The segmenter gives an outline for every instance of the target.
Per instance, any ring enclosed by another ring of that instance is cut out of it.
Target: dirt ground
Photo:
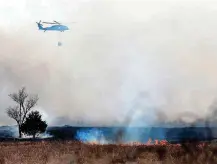
[[[91,145],[78,142],[67,141],[63,142],[51,141],[44,141],[40,142],[22,142],[0,143],[0,164],[119,164],[177,164],[217,164],[217,146],[212,145],[208,145],[200,146],[193,144],[187,144],[178,146],[176,145],[153,145],[149,146],[145,145],[97,145],[95,144]]]

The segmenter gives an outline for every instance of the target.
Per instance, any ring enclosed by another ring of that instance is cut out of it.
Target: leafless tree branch
[[[14,93],[9,95],[12,99],[13,100],[17,103],[20,103],[18,104],[23,103],[24,103],[26,98],[28,97],[28,94],[26,93],[26,89],[27,88],[23,87],[17,92],[19,93]]]
[[[20,124],[20,119],[19,115],[20,117],[19,112],[19,106],[13,106],[15,107],[11,107],[7,108],[6,112],[10,118],[14,119],[14,121],[15,119],[17,123]]]
[[[17,92],[19,93],[14,93],[9,95],[13,101],[14,101],[18,104],[14,107],[10,107],[6,109],[6,112],[10,118],[14,119],[17,123],[19,127],[19,134],[21,138],[20,126],[24,123],[24,122],[26,118],[29,111],[35,106],[36,106],[38,99],[39,99],[37,95],[31,96],[29,96],[26,92],[26,91],[25,87],[23,87]]]

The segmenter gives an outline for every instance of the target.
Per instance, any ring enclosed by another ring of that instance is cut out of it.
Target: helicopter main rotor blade
[[[60,24],[60,23],[54,20],[55,23]]]
[[[57,23],[49,22],[43,22],[41,23],[48,24],[55,24]]]

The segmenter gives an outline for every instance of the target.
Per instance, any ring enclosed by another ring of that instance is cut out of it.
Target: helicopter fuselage
[[[46,27],[45,30],[49,30],[58,31],[63,31],[68,30],[70,29],[66,26],[62,25],[54,25],[50,27]]]
[[[66,26],[62,25],[55,25],[48,27],[44,27],[40,24],[38,24],[39,30],[43,30],[44,32],[47,31],[58,31],[63,32],[67,30],[68,30],[70,29]]]

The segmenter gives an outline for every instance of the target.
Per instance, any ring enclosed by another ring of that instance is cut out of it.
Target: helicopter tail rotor
[[[38,26],[39,30],[44,30],[42,23],[41,25],[41,20],[38,22],[36,22]]]
[[[37,24],[41,24],[41,20],[38,22],[36,22]]]

